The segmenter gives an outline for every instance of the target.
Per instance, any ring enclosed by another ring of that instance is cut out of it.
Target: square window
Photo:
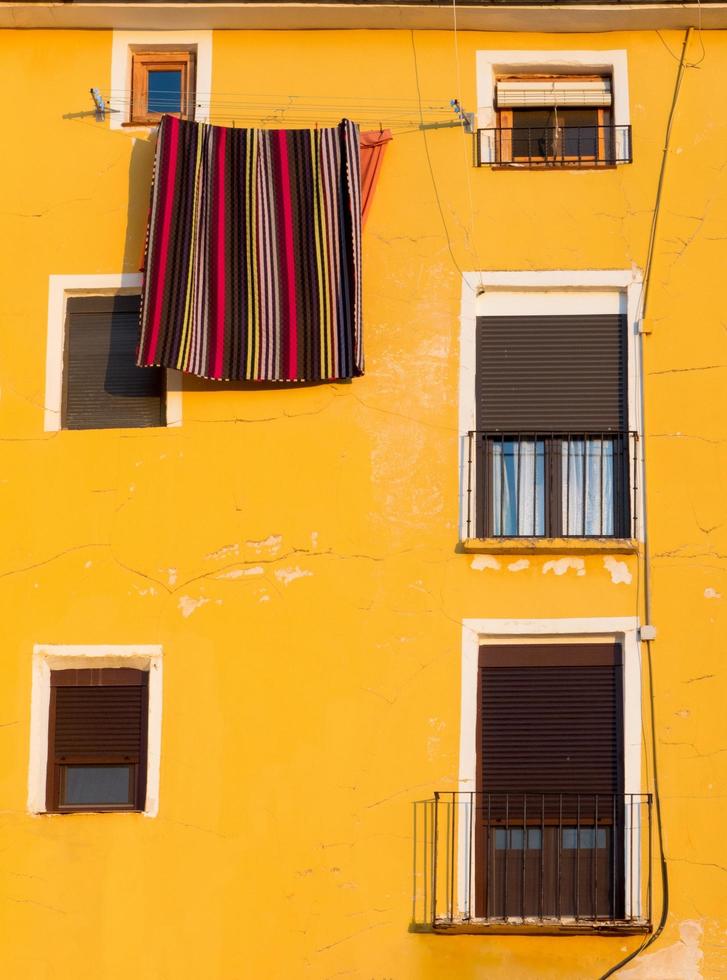
[[[69,296],[66,307],[65,344],[63,372],[63,428],[75,429],[141,427],[165,425],[164,374],[162,368],[139,368],[136,364],[136,349],[139,337],[140,296],[136,295]]]
[[[129,123],[135,125],[153,125],[158,123],[164,114],[171,114],[188,119],[194,118],[195,89],[195,54],[190,51],[145,50],[132,53],[131,89],[131,107]]]
[[[146,761],[148,714],[148,672],[131,668],[52,669],[48,738],[48,754],[46,810],[58,812],[85,810],[143,810],[146,790]]]

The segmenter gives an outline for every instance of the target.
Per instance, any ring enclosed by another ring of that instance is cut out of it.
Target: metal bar
[[[500,497],[499,506],[500,510],[499,535],[504,536],[503,516],[504,512],[505,478],[505,472],[504,457],[505,453],[504,438],[502,435],[500,438]]]
[[[491,853],[490,846],[491,822],[491,795],[487,793],[487,814],[486,837],[485,843],[486,849],[485,903],[484,906],[485,917],[490,918],[490,878],[491,868],[494,864],[495,858],[495,847]]]
[[[432,824],[433,822],[432,838],[433,842],[432,859],[432,925],[436,924],[437,893],[436,895],[437,885],[438,829],[438,813],[439,793],[435,792],[434,796],[433,817]]]
[[[538,455],[538,441],[537,434],[533,434],[533,495],[532,518],[532,536],[537,536],[537,516],[538,510],[537,487]]]
[[[612,820],[611,843],[612,865],[612,919],[616,920],[617,902],[617,862],[616,858],[617,852],[617,843],[619,836],[616,819],[617,813],[617,802],[615,793],[612,797]]]
[[[472,898],[471,892],[472,872],[472,854],[474,846],[473,829],[473,808],[475,804],[472,793],[470,793],[468,804],[468,834],[467,838],[468,844],[467,877],[465,892],[466,904],[466,917],[468,920],[472,918],[472,910],[471,906]]]
[[[515,534],[519,536],[521,524],[521,503],[522,497],[520,488],[522,471],[521,453],[522,447],[522,436],[517,436],[517,464],[515,482],[515,495],[516,499],[515,514]]]
[[[582,480],[582,518],[580,532],[582,537],[586,535],[586,516],[587,494],[587,457],[588,435],[584,434],[582,441],[582,469],[583,473]]]
[[[561,917],[561,861],[562,839],[563,830],[562,823],[562,816],[563,802],[562,793],[559,796],[559,811],[558,826],[557,849],[557,891],[556,914],[559,920]]]
[[[540,830],[541,834],[540,843],[540,864],[539,915],[541,923],[544,917],[544,863],[545,841],[544,826],[545,828],[544,813],[544,804],[545,794],[541,794],[541,826]]]
[[[577,922],[580,917],[580,828],[580,793],[577,796],[577,818],[576,841],[576,866],[575,883],[576,887],[575,902],[575,917]]]
[[[471,516],[472,482],[472,446],[474,436],[472,432],[468,432],[468,461],[467,484],[467,516],[466,520],[467,534],[468,538],[472,537],[471,532]]]
[[[594,894],[593,909],[593,915],[594,919],[598,919],[598,863],[597,859],[598,843],[598,794],[594,794],[595,811],[594,816],[594,832],[592,868],[593,872],[593,890]]]
[[[653,856],[652,851],[652,815],[651,796],[649,795],[647,799],[648,819],[648,858],[647,899],[648,921],[652,922],[652,860]]]
[[[523,825],[521,871],[521,919],[525,921],[525,890],[526,868],[527,836],[528,831],[527,824],[527,794],[523,794]]]
[[[452,805],[448,803],[446,813],[445,850],[445,900],[448,920],[452,921],[451,886],[453,874],[453,867],[451,859],[451,839]]]
[[[508,917],[507,897],[508,867],[508,857],[510,841],[509,816],[509,794],[505,794],[505,838],[504,861],[503,916],[506,920]]]
[[[603,434],[600,435],[600,460],[599,477],[600,493],[599,516],[599,525],[600,535],[604,536],[604,441]]]

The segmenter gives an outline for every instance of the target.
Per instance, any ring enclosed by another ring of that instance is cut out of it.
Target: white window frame
[[[641,658],[638,617],[596,618],[557,619],[463,619],[462,624],[461,713],[459,774],[459,791],[470,793],[477,790],[477,731],[479,650],[484,645],[532,642],[534,646],[545,642],[570,643],[612,641],[621,643],[623,654],[623,734],[624,794],[642,794],[641,773],[642,703],[641,684]],[[631,869],[632,880],[625,879],[625,912],[627,917],[639,919],[646,910],[641,907],[641,883],[642,856],[639,851],[631,855],[631,843],[641,840],[636,824],[625,834],[625,870]],[[474,862],[469,853],[470,842],[468,822],[460,819],[458,833],[458,859],[459,907],[466,915],[473,911],[467,908],[468,897],[474,895]],[[467,880],[467,868],[472,868],[472,881]],[[638,806],[635,821],[641,820]]]
[[[627,53],[625,49],[607,50],[480,50],[476,54],[477,96],[477,116],[479,129],[493,129],[497,127],[496,93],[496,80],[498,75],[508,72],[534,74],[541,72],[568,74],[610,74],[612,81],[612,124],[616,128],[630,125],[630,118]],[[483,159],[482,163],[495,163],[494,159]]]
[[[636,540],[643,541],[643,485],[642,394],[639,334],[643,277],[639,269],[622,270],[571,270],[463,272],[460,324],[459,415],[460,472],[459,476],[460,540],[467,540],[468,484],[470,479],[469,432],[476,429],[476,317],[492,313],[498,315],[526,315],[546,312],[582,314],[620,312],[627,316],[627,352],[628,430],[637,433],[636,473],[630,475],[636,478]]]
[[[149,672],[146,793],[143,815],[154,818],[158,815],[161,745],[162,699],[162,647],[157,645],[56,645],[36,644],[33,649],[28,788],[27,809],[32,814],[47,814],[46,800],[48,753],[48,733],[52,670],[73,669],[130,668]]]
[[[44,431],[51,432],[63,430],[63,387],[64,353],[66,338],[66,306],[69,297],[84,296],[111,295],[121,290],[131,293],[141,293],[142,273],[123,273],[106,275],[49,275],[49,288],[44,415]],[[177,427],[182,425],[182,377],[180,371],[166,370],[165,411],[166,427]]]
[[[114,31],[112,39],[110,109],[115,110],[109,113],[111,130],[123,130],[135,134],[149,130],[149,125],[129,125],[132,78],[132,57],[134,53],[144,51],[182,50],[193,51],[196,57],[195,70],[195,107],[201,102],[201,107],[195,109],[195,121],[207,122],[209,118],[209,105],[212,87],[212,31],[166,31]]]

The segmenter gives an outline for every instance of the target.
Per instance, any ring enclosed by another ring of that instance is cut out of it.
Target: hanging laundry
[[[212,379],[260,381],[319,381],[351,378],[363,374],[361,315],[361,188],[358,126],[346,119],[335,127],[312,130],[231,129],[164,116],[159,129],[147,241],[138,366],[164,366]]]

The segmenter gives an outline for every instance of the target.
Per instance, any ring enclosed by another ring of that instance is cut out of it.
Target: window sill
[[[638,540],[606,537],[596,538],[576,538],[570,537],[550,538],[498,537],[496,538],[476,538],[463,540],[462,547],[465,553],[510,553],[559,554],[565,552],[572,554],[599,554],[606,553],[629,554],[639,554],[640,546]]]
[[[410,931],[442,935],[487,935],[542,936],[600,935],[617,936],[648,934],[652,931],[651,923],[643,920],[607,922],[546,921],[514,922],[495,921],[491,922],[472,920],[459,922],[439,922],[435,924],[417,924],[410,927]]]

